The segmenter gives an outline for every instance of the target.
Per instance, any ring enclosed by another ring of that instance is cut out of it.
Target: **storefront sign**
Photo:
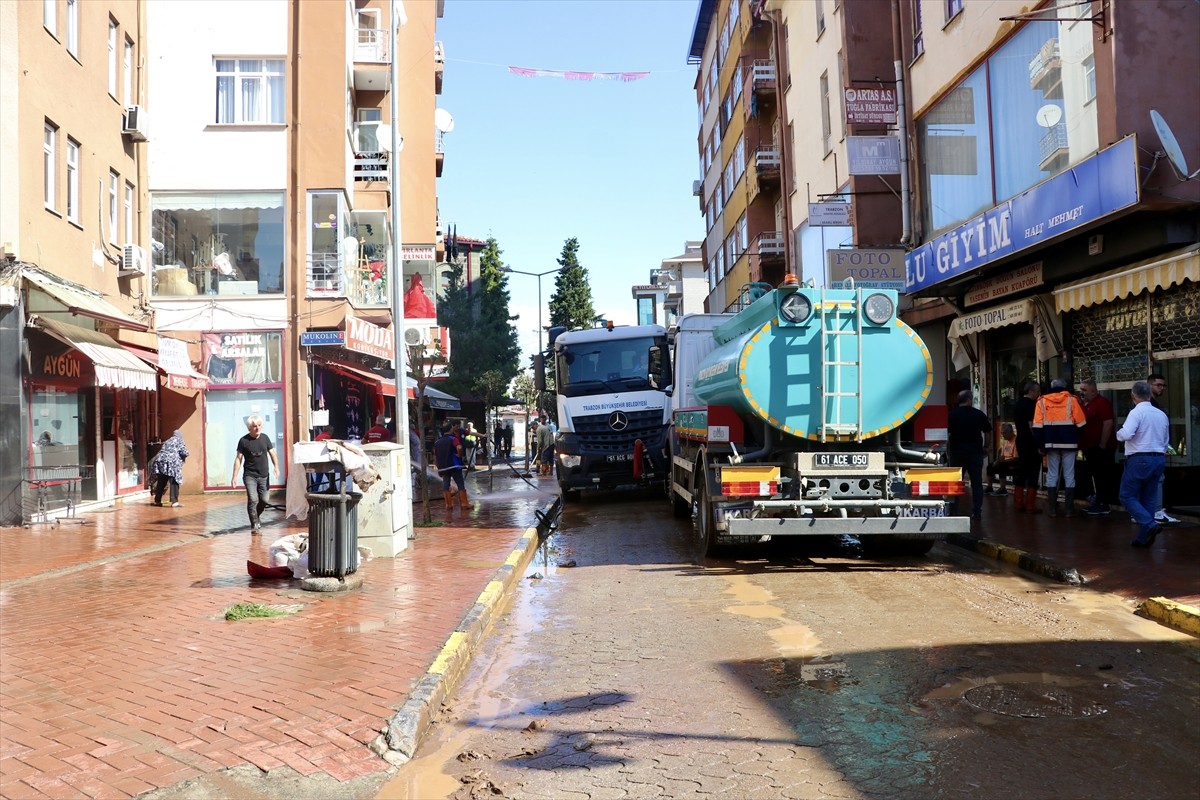
[[[1024,299],[958,317],[952,324],[948,334],[950,338],[955,338],[1013,324],[1032,322],[1034,312],[1032,304],[1029,300]]]
[[[41,359],[41,375],[45,377],[74,379],[78,380],[82,377],[83,369],[82,359],[73,353],[68,352],[56,355],[47,355]]]
[[[404,245],[402,248],[402,259],[405,261],[434,261],[436,258],[436,247],[433,245]]]
[[[852,124],[896,124],[897,102],[895,88],[847,88],[844,90],[846,122]]]
[[[159,335],[158,340],[158,364],[165,372],[181,374],[191,372],[192,369],[186,343],[181,340]]]
[[[30,374],[31,378],[64,382],[84,386],[94,383],[94,370],[92,362],[76,350],[64,347],[60,342],[37,331],[29,331],[30,351]]]
[[[900,173],[899,152],[899,140],[894,136],[847,136],[848,171],[850,175],[880,175]]]
[[[342,346],[345,342],[345,334],[341,331],[308,331],[300,333],[300,345],[305,347],[322,346]]]
[[[977,283],[968,290],[965,296],[964,305],[970,306],[998,299],[998,298],[1041,286],[1043,282],[1043,264],[1039,261],[1020,268],[1004,275]]]
[[[389,360],[394,358],[394,337],[392,331],[354,317],[346,317],[345,348],[351,351],[358,352]]]
[[[808,224],[813,227],[846,226],[850,225],[850,212],[851,204],[842,202],[808,203],[809,217]]]
[[[1130,136],[1116,144],[925,244],[907,255],[906,262],[907,291],[914,292],[964,274],[1027,248],[1039,245],[1139,202],[1139,195],[1135,137]]]
[[[832,249],[827,251],[830,284],[840,283],[848,278],[853,278],[855,287],[861,288],[892,289],[900,292],[904,292],[904,263],[905,251],[901,248],[881,248],[877,249]]]

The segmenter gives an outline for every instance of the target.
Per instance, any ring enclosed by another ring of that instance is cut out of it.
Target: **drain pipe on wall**
[[[911,207],[911,189],[908,145],[909,133],[907,113],[905,73],[902,52],[899,0],[892,0],[891,5],[893,36],[894,64],[897,98],[897,124],[899,137],[900,189],[902,212],[902,231],[901,244],[907,246],[912,244],[913,237]]]

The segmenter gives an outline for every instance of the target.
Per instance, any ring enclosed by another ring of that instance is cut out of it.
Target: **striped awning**
[[[1057,311],[1061,313],[1137,295],[1146,290],[1164,289],[1187,280],[1195,281],[1200,280],[1200,245],[1192,245],[1187,248],[1085,279],[1064,285],[1053,292]]]
[[[156,391],[158,387],[157,372],[143,361],[131,353],[115,340],[105,334],[35,315],[30,318],[30,324],[87,356],[93,362],[97,385],[118,388]]]
[[[133,319],[105,299],[102,294],[77,284],[73,284],[35,267],[24,267],[21,275],[29,282],[64,306],[73,314],[80,315],[115,324],[126,329],[143,332],[148,330],[148,324]]]

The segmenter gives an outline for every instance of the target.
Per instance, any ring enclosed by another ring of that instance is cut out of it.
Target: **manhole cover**
[[[1095,703],[1080,700],[1063,688],[1042,683],[994,683],[974,687],[963,693],[963,699],[970,705],[980,710],[1019,718],[1048,718],[1053,717],[1084,718],[1106,713],[1107,709]]]

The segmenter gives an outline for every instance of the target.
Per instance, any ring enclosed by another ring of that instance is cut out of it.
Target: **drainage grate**
[[[963,693],[963,699],[975,709],[1020,718],[1086,718],[1107,713],[1107,709],[1096,703],[1081,701],[1064,688],[1041,683],[994,683],[974,687]]]

